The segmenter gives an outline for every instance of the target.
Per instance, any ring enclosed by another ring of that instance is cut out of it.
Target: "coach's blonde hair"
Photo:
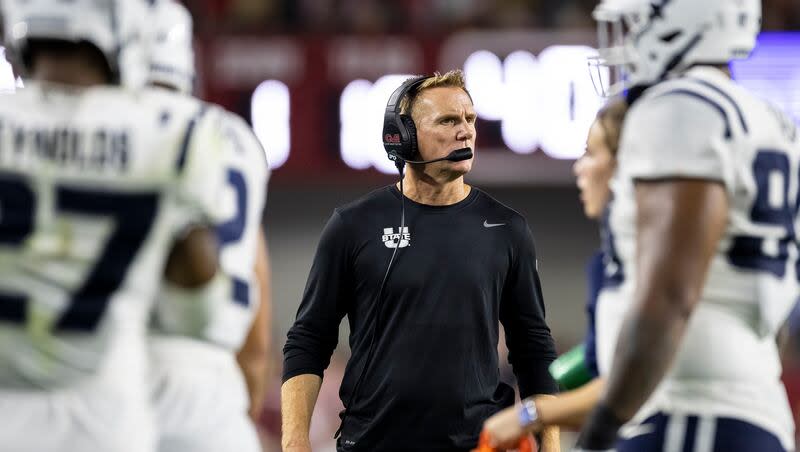
[[[430,77],[421,83],[418,87],[407,94],[400,102],[400,110],[401,114],[411,115],[418,96],[422,91],[429,89],[443,87],[450,87],[461,88],[472,99],[470,94],[466,87],[464,73],[459,69],[454,69],[443,74],[436,72]]]

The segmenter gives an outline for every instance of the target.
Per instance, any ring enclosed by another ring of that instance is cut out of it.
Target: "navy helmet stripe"
[[[732,136],[731,125],[727,113],[723,107],[713,100],[697,92],[686,89],[674,89],[661,94],[655,98],[658,98],[670,95],[685,95],[693,97],[706,103],[718,111],[724,119],[725,123],[725,138],[729,140]]]
[[[700,43],[703,35],[704,31],[700,31],[681,49],[677,51],[665,66],[658,79],[659,80],[664,80],[671,71],[680,64],[684,57]]]
[[[208,109],[207,106],[204,105],[195,116],[191,118],[187,127],[181,146],[178,158],[176,164],[176,168],[178,172],[181,172],[185,163],[187,153],[197,122],[202,118]]]
[[[726,92],[721,89],[713,84],[701,79],[693,78],[685,78],[689,81],[698,83],[714,91],[719,94],[727,100],[732,104],[736,111],[740,121],[743,129],[745,133],[748,133],[748,127],[741,109],[734,99]]]

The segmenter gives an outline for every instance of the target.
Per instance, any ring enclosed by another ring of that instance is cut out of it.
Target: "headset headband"
[[[408,79],[395,90],[389,98],[386,108],[386,112],[400,113],[400,104],[403,98],[410,92],[416,88],[429,78],[428,76],[417,77]]]

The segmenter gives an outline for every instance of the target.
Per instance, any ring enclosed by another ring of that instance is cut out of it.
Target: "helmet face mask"
[[[19,56],[24,55],[32,41],[43,40],[77,43],[86,42],[100,51],[111,71],[113,83],[128,87],[138,87],[144,84],[146,77],[146,67],[149,56],[149,43],[152,36],[149,30],[149,10],[143,0],[74,0],[67,2],[56,0],[1,0],[3,5],[4,17],[5,41],[10,50]]]
[[[593,83],[598,94],[604,97],[613,97],[624,90],[628,77],[635,63],[631,53],[631,49],[627,47],[625,39],[628,29],[623,16],[606,13],[598,16],[595,10],[595,18],[597,22],[598,50],[598,56],[589,59],[589,65]]]
[[[598,24],[599,57],[594,64],[609,67],[612,74],[618,71],[617,82],[604,91],[609,94],[616,94],[624,89],[655,84],[696,64],[725,64],[734,59],[747,58],[755,45],[755,39],[760,28],[761,11],[760,0],[603,0],[594,11],[593,16]]]

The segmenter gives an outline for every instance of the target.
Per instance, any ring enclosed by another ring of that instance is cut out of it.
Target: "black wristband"
[[[576,446],[583,449],[594,450],[604,450],[613,448],[617,440],[617,433],[620,427],[624,424],[609,408],[605,403],[601,402],[597,406],[592,412],[587,420],[584,424],[577,442]]]

